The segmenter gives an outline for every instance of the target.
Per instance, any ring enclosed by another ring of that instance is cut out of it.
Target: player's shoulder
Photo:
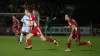
[[[28,18],[28,16],[26,15],[24,15],[23,18]]]
[[[75,19],[74,18],[70,18],[71,21],[75,21]]]
[[[29,15],[33,18],[34,17],[35,19],[35,15],[33,14]]]
[[[17,22],[20,22],[18,21],[20,20],[16,19]]]

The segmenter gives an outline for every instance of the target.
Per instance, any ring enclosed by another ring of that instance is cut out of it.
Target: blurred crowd
[[[27,7],[35,10],[39,12],[41,20],[43,17],[43,19],[48,16],[51,17],[53,16],[54,18],[56,15],[57,19],[54,23],[55,24],[59,24],[57,23],[61,24],[65,24],[67,22],[64,20],[64,16],[66,12],[68,14],[73,18],[75,18],[80,25],[85,25],[91,23],[89,22],[98,23],[96,22],[100,23],[98,19],[100,18],[99,15],[100,17],[100,5],[99,3],[95,3],[91,1],[89,1],[89,4],[86,0],[84,3],[79,3],[76,1],[78,3],[71,3],[73,2],[69,0],[70,2],[61,3],[60,0],[56,0],[55,3],[54,0],[53,1],[51,0],[49,1],[51,2],[44,0],[46,1],[41,1],[33,2],[30,0],[30,2],[22,2],[19,0],[18,2],[14,1],[17,3],[12,3],[14,2],[10,3],[8,0],[9,3],[6,4],[6,2],[1,2],[0,0],[0,13],[24,13],[24,9]],[[9,18],[8,16],[10,15],[8,15],[5,17],[5,15],[1,16],[3,15],[0,15],[0,20],[1,18],[0,22],[4,22],[6,19],[7,18]],[[83,20],[85,19],[91,19],[89,20]],[[85,23],[82,23],[82,21],[85,21]],[[1,23],[0,24],[2,25]]]
[[[48,15],[49,17],[55,17],[55,16],[57,17],[58,16],[60,15],[61,16],[62,14],[64,14],[64,7],[65,5],[64,4],[54,4],[54,3],[45,2],[45,3],[43,2],[43,3],[35,3],[35,4],[33,3],[33,4],[24,3],[24,4],[8,4],[8,5],[0,5],[0,13],[24,13],[24,9],[28,7],[28,8],[34,9],[34,10],[38,11],[40,15],[41,18],[46,18]],[[11,21],[10,19],[9,20],[5,21],[6,20],[6,18],[12,18],[8,16],[0,16],[1,17],[1,21],[0,21],[1,23],[7,22],[7,23]],[[56,20],[56,22],[55,23],[59,21]],[[58,20],[60,17],[58,17]],[[1,24],[1,25],[4,25],[4,24]],[[44,22],[41,22],[44,23]],[[5,17],[5,18],[4,18]],[[2,22],[1,21],[2,21]]]
[[[24,8],[29,7],[29,8],[37,10],[41,15],[56,15],[60,13],[63,14],[64,12],[64,5],[62,4],[54,4],[46,2],[47,3],[43,3],[31,4],[26,3],[22,4],[11,4],[7,5],[3,6],[5,5],[0,5],[0,13],[23,13],[24,12]]]

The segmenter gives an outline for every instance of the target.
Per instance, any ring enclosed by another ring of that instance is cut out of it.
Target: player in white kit
[[[25,34],[27,34],[31,31],[32,27],[26,26],[27,27],[23,27],[24,25],[29,24],[30,24],[30,20],[28,16],[26,15],[25,14],[21,20],[22,23],[23,21],[23,25],[21,30],[20,41],[19,43],[22,43],[24,33]]]

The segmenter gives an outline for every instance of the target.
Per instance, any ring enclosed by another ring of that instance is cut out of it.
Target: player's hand
[[[26,23],[23,23],[23,27],[27,26],[26,25]]]
[[[75,38],[75,41],[78,41],[78,38]]]
[[[23,24],[23,27],[27,26],[25,25],[27,24]]]
[[[69,26],[63,26],[66,28],[72,28]]]
[[[70,28],[68,26],[64,26],[66,28]]]
[[[55,17],[52,19],[55,20],[57,18]]]
[[[66,28],[68,26],[63,26]]]
[[[17,27],[20,28],[20,26]]]
[[[17,25],[13,25],[12,28],[13,28]]]

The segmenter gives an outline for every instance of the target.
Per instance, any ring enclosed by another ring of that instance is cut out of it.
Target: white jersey
[[[21,22],[22,22],[26,24],[30,24],[30,20],[28,16],[26,15],[25,14],[21,20]]]
[[[25,14],[21,20],[22,23],[23,21],[23,24],[30,24],[30,18],[26,15]],[[25,32],[29,33],[32,29],[31,27],[27,26],[26,27],[22,27],[22,30],[20,31]]]

